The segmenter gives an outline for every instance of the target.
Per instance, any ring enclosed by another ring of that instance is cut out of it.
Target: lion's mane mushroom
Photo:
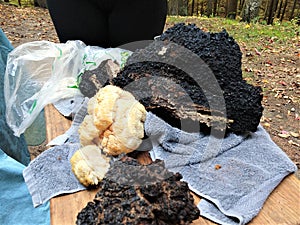
[[[110,167],[110,162],[109,164],[110,159],[101,153],[101,150],[95,145],[88,145],[76,151],[72,157],[70,161],[72,168],[73,173],[75,174],[77,178],[83,185],[88,186],[93,185],[97,185],[99,181],[101,181]]]
[[[95,96],[90,99],[88,103],[88,112],[78,130],[81,144],[83,147],[76,152],[71,159],[72,170],[81,183],[87,186],[92,185],[96,185],[103,177],[109,167],[110,156],[116,156],[125,153],[129,153],[137,149],[140,145],[144,136],[144,123],[146,116],[146,111],[143,105],[138,102],[130,93],[116,86],[108,85],[98,91]],[[96,164],[98,160],[99,165]]]
[[[89,116],[86,117],[79,129],[80,141],[82,145],[89,144],[93,142],[101,147],[106,154],[114,156],[124,153],[128,153],[137,149],[141,143],[144,136],[144,123],[146,116],[146,111],[143,105],[136,100],[131,93],[127,92],[116,86],[108,85],[98,91],[94,97],[89,100],[88,109]]]

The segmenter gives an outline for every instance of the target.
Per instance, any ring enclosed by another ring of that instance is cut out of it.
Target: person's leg
[[[116,47],[126,43],[137,41],[146,40],[153,40],[154,37],[161,34],[164,28],[167,11],[167,0],[115,0],[114,5],[109,17],[109,39],[112,47]]]
[[[93,45],[102,47],[106,47],[108,46],[107,42],[108,38],[107,33],[107,14],[102,11],[93,0],[47,0],[48,8],[57,33],[59,38],[60,42],[64,43],[69,40],[79,40],[83,41],[86,45]]]

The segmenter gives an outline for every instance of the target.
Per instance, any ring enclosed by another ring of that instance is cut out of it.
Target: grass
[[[34,1],[32,0],[20,0],[22,8],[23,7],[33,6],[34,5]],[[18,0],[10,0],[9,3],[9,4],[17,6],[19,6]]]
[[[257,22],[248,24],[237,20],[233,20],[217,17],[210,18],[202,17],[187,17],[167,16],[167,23],[171,24],[176,23],[182,22],[189,23],[195,23],[199,27],[206,29],[211,32],[219,32],[223,29],[226,29],[229,34],[234,37],[237,42],[248,42],[257,43],[263,40],[269,40],[285,42],[286,41],[298,37],[300,32],[300,28],[295,21],[286,21],[282,23],[275,21],[273,25],[265,25],[267,24]]]

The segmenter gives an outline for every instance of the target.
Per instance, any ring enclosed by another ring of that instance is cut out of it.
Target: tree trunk
[[[46,0],[34,0],[34,6],[36,7],[47,8],[47,4]]]
[[[275,17],[280,18],[281,13],[282,9],[283,0],[280,0],[280,2],[277,12],[277,16]]]
[[[178,15],[179,11],[179,4],[178,0],[169,0],[168,5],[168,14],[171,15]]]
[[[278,7],[279,0],[276,0],[274,4],[274,9],[273,16],[273,20],[275,18]]]
[[[194,12],[195,0],[192,0],[191,7],[192,7],[191,10],[191,16],[193,16]]]
[[[239,5],[239,11],[241,11],[242,13],[243,6],[244,8],[245,0],[240,0]]]
[[[235,19],[236,17],[237,10],[238,0],[227,0],[226,2],[225,13],[227,18],[231,19]]]
[[[217,0],[217,4],[219,7],[217,13],[219,15],[222,13],[219,11],[221,7],[222,3],[221,5],[222,1],[223,0]]]
[[[200,2],[197,0],[197,16],[200,16],[198,15],[202,16],[203,14],[203,1]]]
[[[205,15],[209,17],[212,15],[213,9],[213,0],[207,0],[207,4],[206,11]]]
[[[213,15],[216,16],[217,15],[218,1],[219,0],[213,0]]]
[[[267,20],[267,16],[269,9],[270,1],[273,1],[271,0],[267,0],[266,7],[264,13],[264,20],[266,21]]]
[[[187,16],[188,12],[188,0],[179,0],[178,3],[178,15],[183,16]]]
[[[289,1],[286,0],[285,1],[282,12],[280,19],[281,23],[283,21],[286,10],[287,6],[287,2]]]
[[[297,4],[297,0],[294,0],[294,1],[292,9],[291,14],[289,18],[289,20],[292,20],[294,16],[294,12]]]
[[[261,1],[259,0],[245,0],[245,2],[242,11],[242,20],[243,22],[247,22],[249,23],[259,15],[259,10],[261,3]]]
[[[270,2],[268,14],[267,20],[267,24],[269,25],[273,24],[274,17],[275,15],[275,11],[277,7],[278,1],[279,0],[271,0]]]
[[[203,15],[205,15],[206,11],[205,13],[204,5],[204,1],[201,1],[200,4],[200,13],[201,17]]]
[[[266,17],[267,23],[268,24],[272,24],[273,20],[272,18],[272,14],[274,10],[273,3],[274,5],[274,0],[270,0],[269,3],[267,14],[267,19]]]

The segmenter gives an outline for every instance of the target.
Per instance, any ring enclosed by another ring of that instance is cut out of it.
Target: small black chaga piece
[[[226,130],[239,133],[256,130],[261,118],[263,109],[261,102],[262,98],[262,88],[250,85],[242,78],[241,63],[242,54],[237,43],[228,34],[225,30],[218,33],[207,33],[201,30],[194,25],[177,24],[166,31],[157,39],[145,48],[135,51],[128,59],[126,65],[111,82],[113,84],[129,91],[150,111],[164,119],[168,123],[181,129],[182,121],[186,120],[197,121],[216,130]]]
[[[79,88],[82,94],[87,97],[93,97],[97,92],[104,84],[108,82],[114,77],[115,77],[120,70],[120,66],[117,62],[110,59],[102,61],[99,66],[96,69],[92,70],[87,70],[82,74],[80,83],[79,84]]]
[[[189,191],[187,183],[179,180],[183,177],[178,173],[174,174],[165,169],[163,161],[158,160],[147,166],[140,165],[134,158],[123,162],[119,161],[114,163],[104,178],[100,183],[100,188],[93,201],[88,203],[86,207],[78,214],[76,224],[79,225],[88,224],[92,225],[103,224],[123,224],[142,225],[181,224],[189,224],[194,220],[198,218],[200,213],[194,202],[193,198]]]

